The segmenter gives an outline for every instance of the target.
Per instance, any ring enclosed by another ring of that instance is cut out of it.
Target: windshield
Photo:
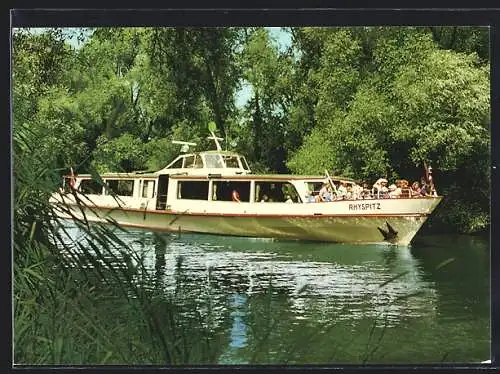
[[[204,155],[206,167],[209,168],[222,168],[222,162],[221,158],[219,154],[206,154]]]

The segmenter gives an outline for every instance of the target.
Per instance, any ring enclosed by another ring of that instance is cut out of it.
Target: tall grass
[[[191,294],[182,292],[181,286],[175,295],[167,296],[161,287],[151,287],[155,276],[145,268],[143,259],[114,233],[121,228],[111,225],[90,225],[84,220],[73,220],[83,235],[78,241],[68,239],[71,235],[64,235],[64,224],[55,215],[56,208],[48,203],[49,195],[57,189],[52,172],[28,156],[34,154],[26,140],[27,129],[19,128],[14,133],[14,199],[13,286],[14,320],[13,343],[15,364],[152,364],[167,365],[204,363],[216,363],[225,342],[225,333],[206,321],[206,317],[188,310]],[[155,242],[159,252],[164,251],[169,242],[159,235]]]

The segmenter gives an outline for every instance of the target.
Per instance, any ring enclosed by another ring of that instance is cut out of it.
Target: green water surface
[[[490,358],[490,251],[488,238],[468,236],[419,236],[410,247],[334,244],[230,237],[190,234],[160,234],[138,229],[118,234],[140,252],[154,279],[152,286],[167,294],[175,294],[181,287],[189,296],[189,309],[210,317],[225,342],[218,360],[218,364],[415,364],[453,362],[466,363],[479,362]],[[166,240],[166,245],[158,245],[158,234]]]

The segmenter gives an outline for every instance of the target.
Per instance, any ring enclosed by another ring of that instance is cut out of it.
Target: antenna
[[[223,138],[217,137],[213,131],[211,130],[210,129],[211,136],[207,137],[207,139],[211,139],[214,140],[215,143],[218,151],[222,151],[222,149],[220,145],[219,140],[224,140]]]
[[[182,145],[181,150],[181,152],[187,152],[189,150],[189,146],[196,146],[197,144],[192,142],[188,142],[173,140],[172,143],[175,144],[180,144]]]

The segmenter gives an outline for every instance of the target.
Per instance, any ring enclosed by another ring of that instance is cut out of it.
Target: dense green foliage
[[[416,29],[384,29],[367,41],[367,35],[356,30],[328,30],[330,37],[317,38],[316,30],[306,30],[300,37],[308,41],[312,40],[323,45],[317,71],[319,83],[324,82],[317,94],[317,103],[314,108],[316,124],[300,148],[287,163],[294,172],[320,172],[324,169],[370,182],[381,176],[392,179],[403,178],[419,180],[422,175],[423,160],[430,162],[437,173],[435,179],[440,192],[447,198],[438,211],[440,228],[446,223],[463,232],[473,232],[485,229],[488,225],[490,180],[489,175],[490,118],[489,65],[482,63],[477,54],[440,49],[428,32]]]
[[[86,172],[92,164],[100,172],[158,169],[170,162],[180,150],[170,140],[196,141],[200,149],[208,146],[206,124],[213,120],[230,148],[247,154],[254,171],[291,172],[312,174],[328,172],[353,177],[371,183],[380,176],[419,180],[423,173],[423,160],[433,166],[438,192],[446,196],[432,223],[439,228],[471,233],[489,228],[489,199],[490,109],[488,29],[475,27],[354,27],[350,28],[292,28],[281,31],[291,35],[291,45],[280,47],[267,28],[112,28],[87,30],[78,49],[69,44],[67,30],[50,29],[40,34],[18,29],[13,34],[13,75],[14,131],[21,126],[29,128],[33,147],[43,167],[63,173],[72,167],[78,172]],[[237,99],[245,95],[246,102]]]
[[[18,363],[216,363],[225,332],[202,329],[203,322],[182,318],[182,304],[176,299],[167,299],[133,281],[129,273],[137,268],[114,269],[108,261],[125,262],[126,246],[111,231],[79,223],[90,239],[86,242],[67,244],[58,235],[48,197],[71,166],[78,174],[92,170],[105,171],[156,170],[171,162],[180,149],[171,140],[195,141],[201,149],[208,147],[207,122],[214,120],[227,147],[246,154],[254,171],[313,173],[331,172],[373,182],[377,177],[420,179],[424,160],[433,165],[438,191],[446,197],[432,221],[435,227],[471,233],[489,228],[490,173],[490,109],[488,29],[467,27],[393,28],[381,27],[352,28],[287,28],[293,43],[281,49],[266,28],[114,28],[75,31],[48,29],[41,33],[16,29],[13,34],[12,73],[14,180],[14,361]],[[266,330],[254,344],[256,363],[266,351]],[[241,105],[234,104],[242,89],[249,98]],[[78,49],[69,43],[69,35],[83,42]],[[71,263],[60,254],[61,245],[71,256]],[[171,321],[159,328],[158,319]],[[104,317],[113,315],[121,324]]]

